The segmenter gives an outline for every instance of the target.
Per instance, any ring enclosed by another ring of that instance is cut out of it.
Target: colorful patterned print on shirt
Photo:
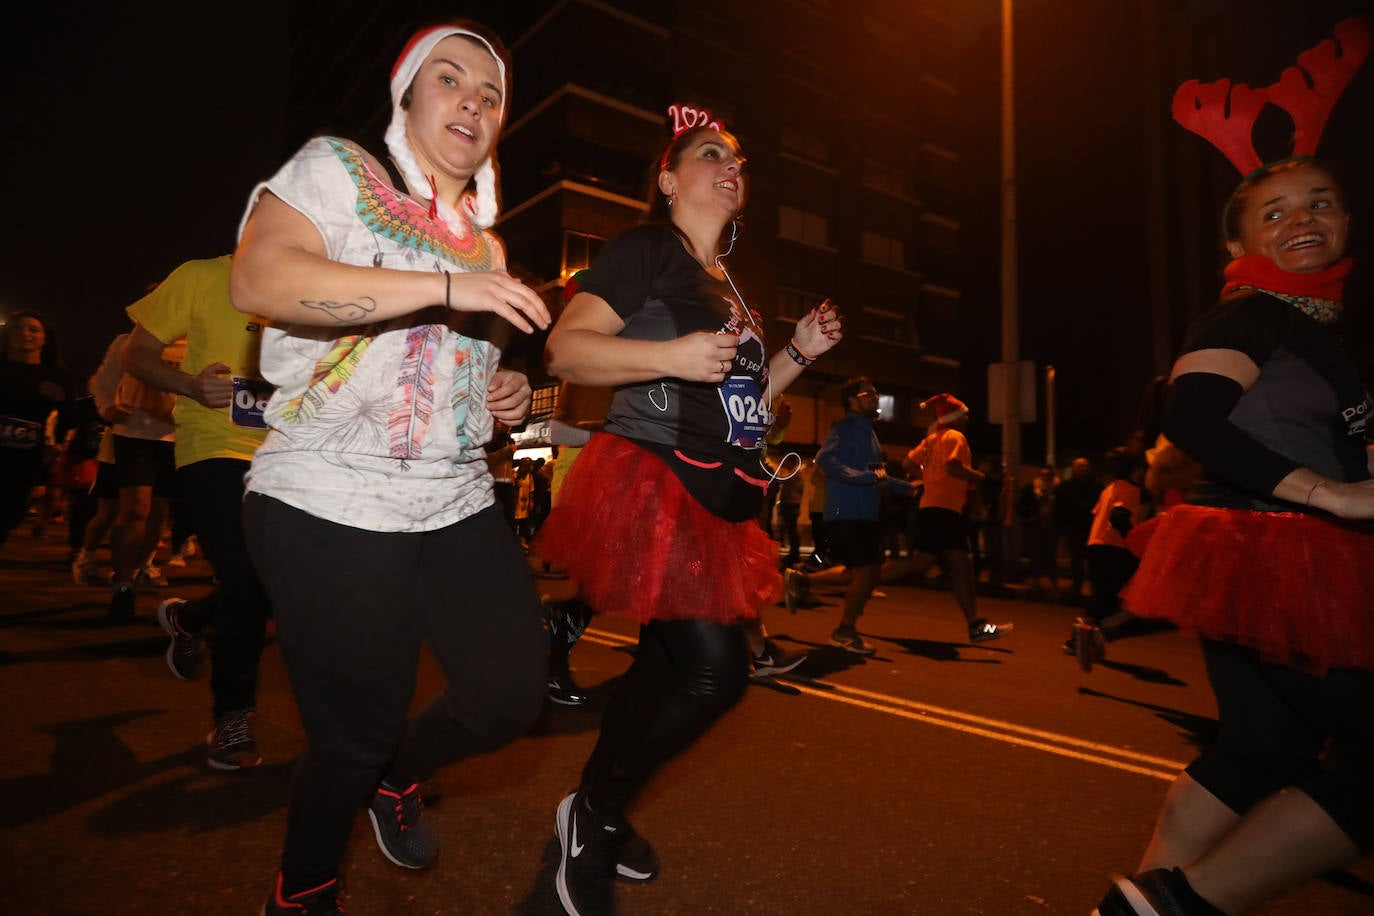
[[[358,189],[356,213],[369,231],[420,251],[428,253],[470,271],[489,270],[493,268],[493,252],[484,234],[476,229],[464,207],[457,208],[465,229],[461,237],[440,222],[429,220],[427,209],[408,197],[398,193],[372,171],[359,153],[336,140],[330,139],[329,143],[345,166]]]
[[[470,271],[492,269],[494,251],[483,234],[472,225],[468,213],[460,211],[467,231],[461,239],[442,224],[430,221],[426,209],[380,181],[357,152],[332,139],[327,141],[345,166],[358,189],[356,213],[367,230]],[[419,324],[405,330],[405,349],[396,381],[401,397],[387,418],[388,456],[402,460],[420,459],[435,407],[434,365],[449,326],[440,322]],[[306,392],[283,406],[280,417],[286,423],[307,423],[348,381],[380,328],[374,326],[361,333],[339,338],[316,365]],[[484,349],[461,334],[455,339],[453,393],[451,399],[458,441],[464,450],[470,446],[466,432],[469,385],[478,384],[485,391]]]
[[[402,402],[392,413],[389,420],[390,455],[395,458],[411,459],[420,457],[422,443],[432,417],[434,400],[433,363],[441,342],[444,325],[421,325],[410,328],[407,332],[405,352],[397,381],[403,392]]]
[[[453,410],[455,429],[460,447],[466,451],[473,446],[466,433],[469,390],[485,391],[487,387],[486,381],[485,348],[474,344],[466,338],[460,338],[460,344],[455,350],[454,378],[452,388],[451,406]],[[460,345],[467,340],[467,349]]]
[[[336,340],[330,351],[316,364],[309,386],[300,396],[286,403],[281,410],[280,417],[285,422],[294,424],[308,422],[328,399],[339,391],[350,377],[376,333],[376,329],[370,329],[365,333],[347,336]]]

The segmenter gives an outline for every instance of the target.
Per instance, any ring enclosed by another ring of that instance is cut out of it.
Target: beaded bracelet
[[[804,354],[795,344],[795,339],[791,339],[786,347],[786,352],[791,359],[802,367],[808,367],[814,363],[815,359]]]

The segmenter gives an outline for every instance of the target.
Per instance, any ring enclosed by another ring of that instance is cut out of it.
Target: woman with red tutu
[[[789,345],[768,357],[760,318],[744,302],[724,266],[721,241],[728,225],[732,244],[746,196],[745,162],[736,139],[714,123],[679,131],[661,158],[651,192],[650,223],[623,234],[603,249],[550,334],[545,355],[551,372],[572,383],[617,388],[604,427],[584,449],[563,484],[559,501],[537,538],[535,550],[580,583],[581,597],[599,612],[629,616],[642,625],[636,659],[609,702],[598,743],[583,772],[580,787],[559,804],[556,825],[563,852],[556,881],[560,901],[571,916],[612,913],[614,877],[648,881],[657,870],[652,851],[625,820],[625,810],[659,767],[691,744],[741,697],[751,664],[743,624],[782,593],[776,546],[756,522],[770,474],[759,461],[771,419],[769,406],[810,363],[841,339],[839,315],[816,308],[799,320]]]
[[[1330,169],[1309,158],[1286,159],[1253,172],[1233,194],[1224,219],[1230,260],[1221,301],[1196,321],[1172,370],[1163,434],[1202,467],[1203,477],[1183,503],[1156,521],[1138,572],[1122,594],[1128,609],[1198,630],[1219,713],[1219,736],[1172,786],[1136,877],[1120,879],[1098,907],[1100,915],[1241,913],[1307,878],[1351,863],[1374,848],[1374,579],[1374,459],[1365,436],[1372,403],[1339,338],[1343,282],[1353,263],[1344,256],[1350,220],[1343,189]]]

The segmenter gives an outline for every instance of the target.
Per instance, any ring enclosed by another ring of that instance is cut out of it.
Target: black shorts
[[[91,495],[99,499],[114,499],[118,497],[118,483],[115,464],[101,461],[98,464],[96,477],[91,489]]]
[[[943,508],[932,507],[919,509],[917,515],[915,545],[918,550],[926,553],[937,554],[952,550],[969,550],[969,542],[967,521],[963,513]]]
[[[1320,676],[1264,661],[1255,651],[1234,644],[1203,639],[1203,656],[1218,708],[1218,732],[1202,755],[1186,768],[1192,778],[1233,811],[1243,815],[1264,798],[1291,785],[1303,789],[1366,855],[1374,849],[1374,785],[1368,776],[1374,766],[1374,721],[1369,711],[1374,705],[1374,672],[1335,668]]]
[[[172,442],[121,436],[114,436],[116,479],[118,488],[139,487],[151,487],[154,496],[162,498],[173,498],[176,494],[174,446]]]
[[[851,568],[882,564],[885,557],[880,523],[876,521],[860,520],[826,520],[825,525],[825,534],[829,550],[828,561]]]

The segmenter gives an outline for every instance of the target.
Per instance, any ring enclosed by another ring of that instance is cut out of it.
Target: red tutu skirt
[[[1121,595],[1124,606],[1137,615],[1166,619],[1210,638],[1234,642],[1257,650],[1265,659],[1320,674],[1331,668],[1357,668],[1374,671],[1374,531],[1297,513],[1273,513],[1184,505],[1173,508],[1132,533],[1132,549],[1143,554],[1140,567]]]
[[[599,432],[581,452],[565,477],[557,504],[541,528],[532,548],[544,561],[562,566],[579,585],[581,598],[597,611],[625,616],[635,620],[710,619],[728,624],[756,617],[759,607],[779,601],[782,585],[776,545],[755,521],[728,522],[704,509],[660,458],[617,436]]]

